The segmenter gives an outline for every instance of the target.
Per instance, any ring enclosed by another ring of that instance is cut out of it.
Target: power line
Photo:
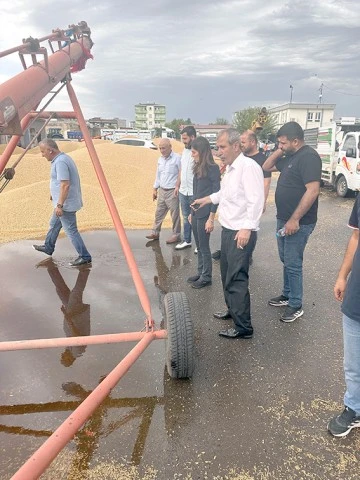
[[[347,92],[340,91],[332,88],[325,84],[325,83],[321,83],[323,84],[321,85],[329,90],[339,94],[345,95],[349,96],[360,97],[360,94],[354,94]]]

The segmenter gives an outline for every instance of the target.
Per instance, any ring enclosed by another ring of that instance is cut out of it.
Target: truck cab
[[[349,132],[344,137],[339,147],[337,152],[335,152],[336,162],[334,183],[337,193],[340,197],[344,197],[348,194],[349,190],[354,191],[360,191],[360,158],[359,154],[360,140],[360,132]]]
[[[351,117],[351,121],[333,123],[327,127],[323,127],[305,130],[305,143],[311,146],[319,153],[322,163],[322,181],[331,184],[335,189],[338,196],[345,197],[352,191],[356,192],[360,191],[360,123]]]

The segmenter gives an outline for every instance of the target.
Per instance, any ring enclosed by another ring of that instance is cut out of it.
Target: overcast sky
[[[356,0],[217,0],[151,0],[88,0],[52,2],[45,0],[12,0],[2,2],[0,20],[0,51],[19,45],[23,38],[44,36],[56,28],[66,29],[70,25],[85,19],[92,31],[94,61],[89,60],[85,70],[73,76],[73,85],[86,118],[94,116],[134,119],[134,103],[150,101],[167,105],[167,121],[177,117],[190,118],[197,123],[213,122],[218,117],[224,117],[231,121],[234,112],[250,106],[273,106],[288,103],[290,98],[290,85],[293,85],[293,102],[318,103],[321,84],[324,83],[322,103],[336,103],[336,116],[360,116],[360,34],[360,3]],[[0,83],[22,70],[17,53],[0,59]],[[65,93],[50,109],[71,109]]]

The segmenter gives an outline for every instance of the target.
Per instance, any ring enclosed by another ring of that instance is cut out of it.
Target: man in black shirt
[[[333,436],[340,437],[344,437],[355,427],[360,427],[360,311],[359,307],[360,303],[360,249],[359,238],[360,216],[360,195],[358,195],[351,214],[349,222],[349,227],[353,229],[339,274],[334,287],[334,294],[336,299],[342,302],[344,349],[344,365],[346,386],[346,390],[344,398],[345,409],[341,414],[334,417],[328,424],[328,429]]]
[[[251,130],[247,130],[241,134],[240,138],[241,144],[241,149],[244,155],[254,160],[262,167],[267,157],[263,153],[259,151],[257,138],[255,133]],[[271,172],[263,170],[264,180],[264,192],[265,196],[264,207],[265,212],[267,198],[269,193],[271,181]]]
[[[283,289],[282,294],[269,300],[269,305],[278,307],[287,306],[280,319],[285,322],[292,322],[303,315],[302,303],[303,295],[303,274],[302,270],[304,249],[317,221],[318,197],[320,191],[321,169],[321,159],[316,151],[304,143],[304,131],[297,122],[288,122],[281,127],[277,134],[279,147],[264,163],[262,168],[266,171],[272,171],[274,167],[281,172],[277,184],[275,195],[275,201],[277,209],[277,237],[279,256],[283,264]]]

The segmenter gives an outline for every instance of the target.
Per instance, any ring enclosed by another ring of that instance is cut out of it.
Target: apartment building
[[[135,128],[153,130],[151,129],[159,128],[164,126],[166,121],[166,106],[154,103],[140,103],[135,105]]]

